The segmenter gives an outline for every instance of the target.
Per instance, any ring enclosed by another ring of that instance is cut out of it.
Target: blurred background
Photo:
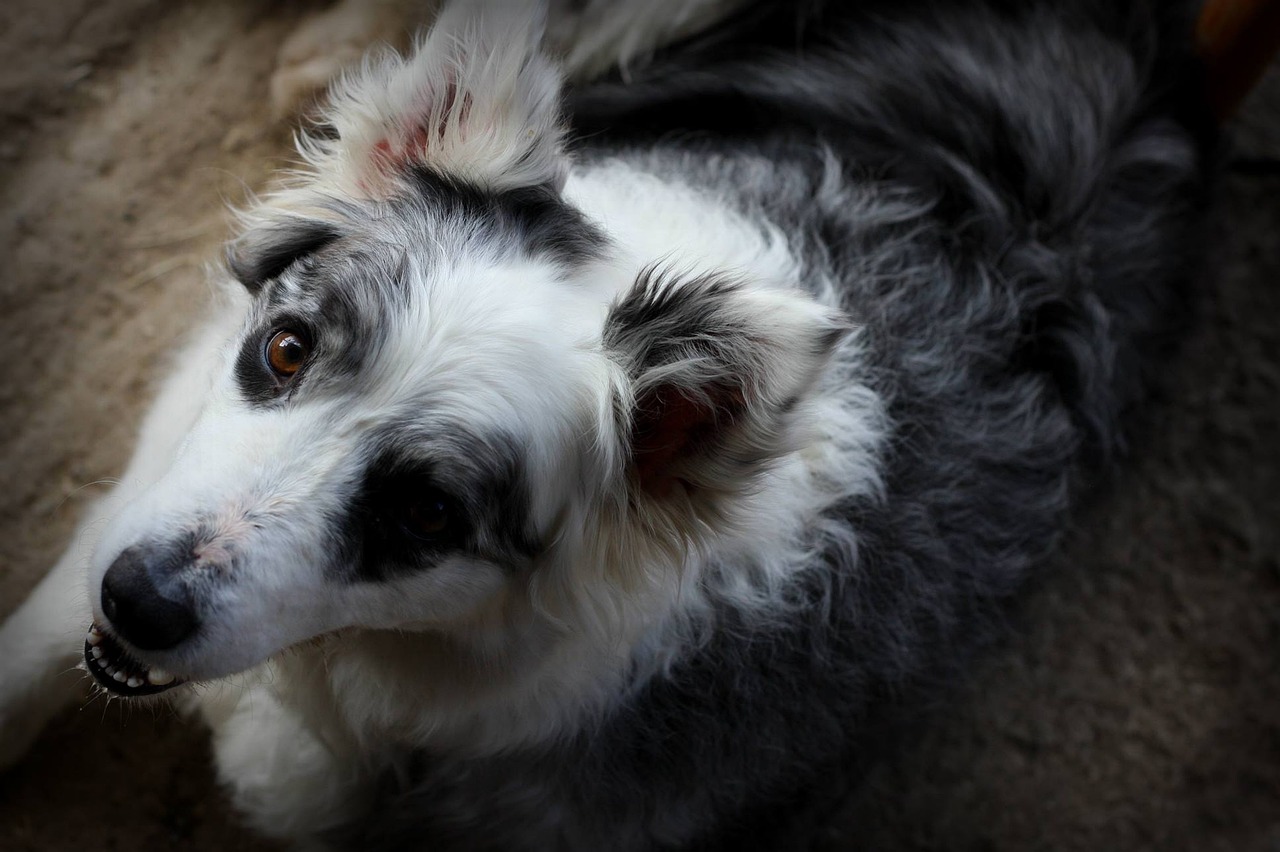
[[[1199,325],[1170,369],[1170,391],[1151,405],[1149,424],[1130,464],[1103,499],[1083,513],[1055,568],[1029,593],[1006,645],[981,663],[966,689],[935,710],[933,723],[851,800],[825,834],[822,849],[1089,850],[1280,850],[1280,67],[1273,66],[1230,125],[1234,139],[1219,191],[1219,221],[1202,235],[1212,270]],[[269,85],[282,42],[326,7],[317,1],[174,3],[157,0],[6,0],[0,17],[0,618],[12,611],[62,550],[81,511],[123,467],[144,404],[209,293],[203,270],[229,231],[225,203],[240,201],[290,158],[290,124],[273,118]],[[96,699],[61,715],[22,764],[0,777],[0,848],[9,852],[76,850],[268,850],[239,827],[215,784],[204,731],[167,711],[131,708]]]

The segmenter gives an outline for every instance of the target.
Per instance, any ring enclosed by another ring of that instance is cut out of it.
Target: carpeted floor
[[[1280,76],[1276,70],[1233,125],[1239,141],[1221,189],[1222,225],[1203,236],[1219,268],[1197,329],[1170,370],[1171,391],[1152,405],[1151,427],[1108,496],[1084,514],[1057,568],[1029,593],[1010,642],[978,667],[971,683],[894,764],[884,767],[841,815],[822,848],[1001,850],[1280,850],[1280,363]],[[11,2],[0,10],[0,448],[0,616],[11,611],[61,550],[77,515],[123,462],[149,389],[206,293],[200,270],[227,232],[223,201],[239,199],[288,157],[288,129],[270,123],[265,92],[277,45],[318,3],[171,4],[158,0]],[[90,703],[59,718],[24,762],[0,778],[0,850],[269,850],[238,826],[211,778],[207,743],[198,728],[176,717]]]

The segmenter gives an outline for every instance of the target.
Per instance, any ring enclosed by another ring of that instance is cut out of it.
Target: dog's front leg
[[[99,525],[100,509],[84,521],[62,558],[19,609],[0,628],[0,768],[6,768],[22,756],[47,722],[56,712],[82,694],[83,676],[75,667],[82,656],[85,630],[89,623],[89,611],[84,586],[84,569],[88,556],[90,532]]]
[[[289,841],[305,849],[325,847],[312,845],[325,830],[339,826],[370,805],[372,787],[355,750],[323,739],[296,712],[283,704],[269,686],[277,674],[267,671],[259,683],[244,689],[226,683],[199,697],[200,713],[213,730],[215,759],[219,778],[228,789],[235,806],[251,825],[262,833]]]

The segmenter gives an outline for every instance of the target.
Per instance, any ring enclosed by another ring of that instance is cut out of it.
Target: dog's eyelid
[[[259,336],[264,343],[270,340],[277,334],[283,332],[298,334],[313,353],[318,348],[319,340],[312,323],[300,317],[293,315],[284,315],[263,326]]]
[[[449,501],[460,508],[464,508],[463,502],[456,497],[446,483],[441,482],[437,472],[433,469],[420,470],[412,468],[408,468],[394,471],[384,478],[380,490],[384,495],[404,499],[425,499],[429,496],[436,496]]]

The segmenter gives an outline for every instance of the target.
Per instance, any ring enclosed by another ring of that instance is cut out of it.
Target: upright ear
[[[630,378],[630,404],[622,406],[623,431],[628,437],[633,476],[642,490],[660,499],[680,492],[697,499],[737,493],[750,486],[753,476],[779,456],[796,449],[792,417],[848,327],[842,317],[802,294],[748,286],[724,276],[708,275],[683,279],[651,268],[641,275],[631,292],[613,306],[606,321],[605,346],[622,365]]]
[[[567,173],[560,108],[560,75],[540,49],[546,19],[544,3],[501,0],[452,0],[407,58],[389,52],[367,60],[361,72],[336,84],[322,125],[330,132],[302,140],[302,152],[323,179],[336,180],[340,191],[358,197],[385,197],[395,191],[403,177],[415,168],[430,168],[445,175],[499,190],[544,184],[559,190]]]

